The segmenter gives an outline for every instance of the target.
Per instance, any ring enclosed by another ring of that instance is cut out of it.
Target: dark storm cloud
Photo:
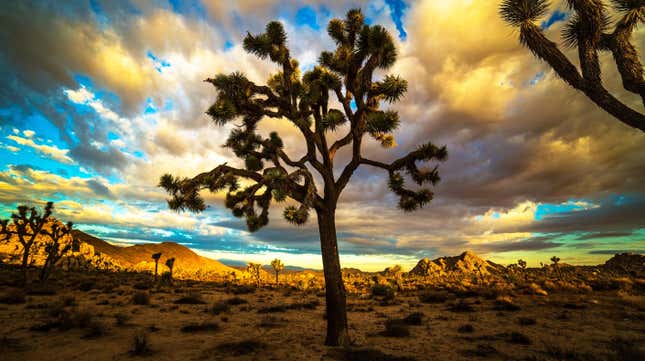
[[[610,250],[592,250],[588,252],[589,254],[598,255],[613,255],[623,253],[630,253],[645,254],[645,249],[614,249]]]
[[[80,163],[85,164],[100,172],[109,174],[119,170],[126,166],[130,160],[120,151],[112,147],[108,147],[106,150],[100,149],[90,144],[82,143],[70,150],[69,155]]]
[[[114,198],[114,196],[110,190],[105,185],[98,181],[93,179],[86,181],[86,185],[98,196],[108,198]]]
[[[611,238],[628,237],[634,234],[630,231],[631,232],[612,231],[614,232],[604,232],[590,233],[582,235],[577,238],[577,240],[590,240],[604,238]]]
[[[17,165],[10,165],[9,167],[13,170],[22,173],[26,173],[30,171],[36,170],[40,170],[43,169],[36,166],[28,164],[19,164]]]
[[[637,228],[645,228],[645,197],[631,198],[628,202],[622,203],[618,203],[613,199],[607,200],[601,203],[599,207],[595,208],[555,214],[548,216],[539,221],[525,227],[520,227],[517,231],[541,232],[550,233],[558,232],[563,233],[581,232],[604,233],[611,231],[616,233],[616,230],[629,230]]]
[[[511,242],[505,241],[482,245],[475,248],[478,251],[482,251],[487,253],[492,252],[500,252],[523,251],[534,251],[555,248],[562,246],[562,244],[557,242],[552,242],[551,240],[558,237],[536,237],[526,240]]]

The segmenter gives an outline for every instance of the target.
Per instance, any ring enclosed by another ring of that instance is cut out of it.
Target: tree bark
[[[342,278],[337,242],[335,224],[335,211],[331,210],[317,210],[318,221],[325,281],[327,324],[327,333],[325,345],[330,346],[344,346],[349,344],[346,304],[346,292]]]
[[[29,254],[30,256],[29,252],[30,244],[29,246],[25,245],[23,245],[23,251],[21,267],[22,269],[22,273],[23,278],[22,280],[24,286],[28,283],[28,272]]]

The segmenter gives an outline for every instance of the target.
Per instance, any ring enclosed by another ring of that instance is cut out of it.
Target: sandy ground
[[[98,274],[73,277],[53,282],[49,287],[37,289],[20,301],[20,290],[4,286],[0,291],[4,300],[0,307],[0,360],[127,360],[140,359],[163,360],[478,360],[642,360],[645,341],[645,296],[618,290],[580,293],[552,293],[546,296],[514,295],[507,304],[477,295],[449,295],[445,302],[422,303],[417,292],[398,294],[390,302],[374,297],[350,296],[348,300],[350,333],[356,345],[350,349],[330,348],[323,345],[326,323],[324,319],[324,299],[321,293],[267,288],[236,295],[238,288],[213,283],[177,282],[171,286],[144,290],[148,278],[137,276]],[[404,318],[414,313],[421,313],[420,324],[400,326],[411,333],[392,331],[392,336],[383,334],[387,320]],[[140,353],[133,352],[135,336],[145,337],[147,344]],[[204,304],[182,304],[176,302],[186,296],[201,299]],[[133,296],[140,294],[143,305],[133,304]],[[12,305],[12,296],[19,297]],[[150,296],[146,305],[145,294]]]

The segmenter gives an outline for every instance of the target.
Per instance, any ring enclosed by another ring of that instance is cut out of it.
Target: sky
[[[157,181],[164,172],[189,177],[224,163],[241,164],[223,144],[233,125],[218,127],[204,113],[216,97],[214,88],[203,80],[216,74],[241,71],[258,84],[263,84],[276,67],[243,51],[242,40],[247,32],[260,33],[268,21],[277,20],[284,23],[292,56],[300,61],[302,70],[312,69],[320,52],[335,47],[326,32],[327,21],[360,6],[370,24],[383,24],[394,36],[400,56],[388,73],[400,75],[410,83],[407,95],[391,107],[400,113],[402,124],[395,134],[397,148],[385,150],[370,140],[362,148],[369,158],[390,162],[427,141],[448,146],[448,160],[440,165],[441,182],[434,188],[435,200],[419,212],[404,213],[396,207],[396,197],[388,191],[386,174],[376,169],[359,168],[341,198],[336,218],[342,266],[376,271],[397,263],[409,269],[421,258],[458,254],[468,249],[498,263],[509,264],[522,257],[533,267],[555,255],[570,264],[600,264],[617,252],[645,252],[645,135],[615,120],[565,84],[545,65],[520,46],[517,32],[500,21],[496,1],[448,0],[399,1],[218,1],[91,0],[58,2],[34,1],[2,2],[0,13],[0,135],[0,217],[7,218],[18,204],[40,205],[54,200],[58,219],[75,222],[77,228],[117,244],[175,241],[216,259],[269,263],[276,256],[289,265],[322,268],[315,217],[300,228],[283,221],[281,205],[272,206],[269,225],[253,234],[223,206],[223,194],[207,195],[208,210],[199,215],[170,211]],[[601,54],[604,85],[632,108],[643,110],[639,99],[623,90],[610,54]],[[561,44],[560,30],[571,13],[560,1],[553,1],[548,15],[539,23],[549,38]],[[278,120],[265,120],[260,131],[278,130],[290,155],[304,151],[303,142],[295,128]],[[632,38],[643,61],[645,30],[641,25]],[[575,62],[575,49],[565,52]]]

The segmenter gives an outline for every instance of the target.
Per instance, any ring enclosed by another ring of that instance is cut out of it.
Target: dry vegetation
[[[310,281],[302,282],[302,272],[284,272],[276,286],[274,275],[267,273],[256,288],[257,279],[253,277],[232,282],[223,278],[211,282],[184,280],[164,281],[149,273],[55,271],[48,283],[31,282],[27,287],[20,287],[20,268],[4,264],[0,272],[0,352],[3,360],[45,360],[78,359],[106,360],[148,358],[158,360],[319,360],[453,360],[457,359],[518,360],[642,360],[645,329],[645,281],[642,273],[621,263],[608,267],[546,267],[539,270],[508,266],[505,272],[451,272],[441,275],[416,275],[393,268],[380,273],[344,272],[349,293],[348,306],[351,337],[355,346],[350,349],[323,347],[325,327],[324,295],[321,276],[315,272],[304,272]],[[36,280],[38,269],[32,268],[32,277]]]

